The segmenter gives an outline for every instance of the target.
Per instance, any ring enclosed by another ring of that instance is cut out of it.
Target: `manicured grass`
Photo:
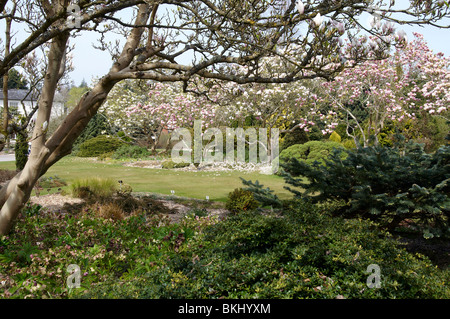
[[[260,174],[256,172],[248,173],[236,171],[224,172],[210,172],[200,171],[192,172],[176,170],[140,168],[136,167],[126,167],[118,162],[106,162],[94,161],[90,159],[68,156],[57,163],[49,169],[45,176],[58,176],[64,180],[70,185],[71,182],[79,178],[98,176],[106,178],[112,178],[116,180],[121,180],[132,187],[133,192],[143,192],[156,193],[166,195],[171,195],[171,190],[175,190],[175,196],[204,199],[208,196],[211,201],[225,201],[229,192],[243,185],[239,177],[253,181],[257,180],[266,187],[270,187],[281,199],[286,199],[291,197],[291,193],[284,189],[284,180],[280,176]],[[0,162],[0,168],[7,169],[14,169],[14,162]],[[67,191],[69,191],[69,187],[64,187]]]

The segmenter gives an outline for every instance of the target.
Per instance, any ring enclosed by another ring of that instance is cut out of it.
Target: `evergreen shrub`
[[[125,145],[125,142],[117,138],[105,135],[101,135],[96,137],[95,137],[86,141],[80,145],[79,150],[76,155],[80,157],[96,157],[109,152],[115,151],[120,147]]]
[[[255,200],[254,196],[252,192],[241,188],[237,188],[233,190],[235,191],[229,193],[226,204],[226,209],[233,213],[238,213],[244,211],[250,211],[256,209],[259,205],[259,201]]]
[[[362,217],[375,220],[388,229],[394,229],[401,224],[413,230],[421,230],[425,237],[439,236],[449,232],[450,200],[450,145],[443,146],[433,154],[426,154],[423,145],[412,142],[405,143],[399,139],[393,147],[373,146],[351,150],[335,149],[323,165],[313,164],[298,160],[294,157],[284,164],[286,182],[292,187],[286,187],[298,197],[311,199],[315,202],[324,202],[330,200],[336,200],[345,202],[342,213],[350,217]],[[347,158],[343,159],[342,153],[346,154]]]
[[[151,153],[147,148],[138,146],[136,145],[124,145],[120,147],[112,154],[112,158],[117,159],[129,158],[138,159],[147,157],[151,155]]]
[[[289,147],[284,150],[280,153],[280,163],[287,162],[294,158],[298,161],[303,162],[307,164],[312,164],[316,161],[322,164],[329,155],[334,148],[343,149],[343,147],[340,143],[333,141],[327,140],[329,141],[310,141],[303,144],[296,144]]]

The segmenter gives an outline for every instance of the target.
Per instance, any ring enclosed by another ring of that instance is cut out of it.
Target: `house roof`
[[[34,92],[29,93],[29,90],[25,89],[9,89],[8,92],[8,100],[11,101],[37,101],[38,95],[38,93]],[[4,96],[2,90],[0,90],[0,98],[2,101]]]
[[[38,100],[39,96],[39,92],[34,91],[30,93],[28,89],[9,89],[8,92],[8,100],[11,101],[26,101],[35,102]],[[64,103],[65,102],[64,97],[60,92],[55,92],[54,101],[56,102],[60,102]],[[3,99],[3,92],[4,91],[0,90],[0,101],[4,100]]]

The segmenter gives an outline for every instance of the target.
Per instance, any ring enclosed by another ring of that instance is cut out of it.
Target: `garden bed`
[[[396,236],[405,249],[412,253],[419,253],[425,255],[437,266],[442,269],[448,268],[450,264],[450,247],[445,239],[426,239],[419,235],[414,236],[399,232]],[[58,194],[49,194],[41,196],[34,196],[30,198],[30,203],[40,205],[47,211],[56,213],[57,212],[66,213],[72,209],[78,209],[86,203],[83,199],[75,198]],[[197,206],[191,202],[184,201],[177,199],[153,199],[168,209],[160,215],[168,217],[172,223],[179,223],[191,210]],[[230,212],[224,208],[209,205],[213,207],[208,207],[200,209],[211,217],[216,217],[222,221]],[[138,197],[147,196],[144,194],[139,194]]]
[[[45,211],[66,213],[76,207],[80,207],[87,203],[85,200],[59,194],[48,194],[46,195],[30,197],[30,203],[42,206]],[[166,209],[158,212],[167,217],[173,222],[178,222],[182,219],[193,209],[192,205],[181,203],[177,200],[169,199],[151,199],[151,200],[163,205]],[[216,216],[220,219],[224,218],[229,213],[226,209],[218,207],[208,207],[203,209],[205,213],[211,216]],[[147,196],[142,194],[137,197]]]
[[[272,167],[267,165],[247,163],[230,165],[232,164],[219,162],[218,163],[206,164],[200,164],[198,167],[191,163],[189,166],[177,168],[170,168],[172,169],[182,171],[187,171],[194,172],[198,171],[205,172],[229,172],[233,171],[248,172],[258,172],[262,174],[272,174]],[[162,161],[154,160],[145,161],[147,160],[143,160],[141,161],[135,161],[122,164],[127,167],[135,167],[153,169],[163,169]]]

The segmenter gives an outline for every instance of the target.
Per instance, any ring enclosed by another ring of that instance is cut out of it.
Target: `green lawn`
[[[202,171],[194,172],[181,171],[177,170],[154,169],[131,167],[126,167],[117,162],[107,162],[93,161],[89,159],[71,156],[64,158],[49,169],[45,176],[53,176],[57,175],[68,183],[78,178],[82,178],[94,176],[108,177],[114,179],[121,180],[125,183],[131,185],[134,192],[145,192],[162,194],[167,195],[171,195],[171,190],[175,190],[175,196],[203,199],[207,196],[213,201],[225,201],[229,192],[238,187],[242,187],[243,185],[239,177],[253,181],[257,180],[266,187],[273,189],[280,198],[285,199],[291,197],[291,193],[283,188],[285,184],[281,177],[274,175],[266,175],[257,173],[231,172],[206,172]],[[14,169],[14,162],[0,162],[0,169]]]

